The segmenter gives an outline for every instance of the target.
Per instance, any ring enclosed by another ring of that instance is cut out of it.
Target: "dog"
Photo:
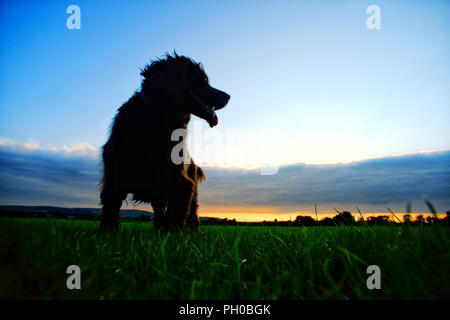
[[[205,180],[206,176],[202,169],[193,162],[176,164],[172,159],[172,150],[178,142],[170,139],[175,129],[186,129],[192,114],[205,120],[211,128],[218,124],[217,110],[224,108],[230,100],[230,95],[211,86],[202,65],[189,58],[175,53],[173,55],[167,54],[163,57],[152,61],[141,70],[141,90],[134,93],[132,97],[119,108],[112,122],[109,138],[102,148],[103,176],[100,184],[101,216],[100,231],[116,231],[120,229],[120,210],[122,202],[130,193],[135,203],[151,203],[154,213],[153,222],[155,228],[170,231],[180,230],[187,226],[196,231],[200,222],[197,215],[198,203],[198,184]],[[181,153],[188,151],[184,149]]]

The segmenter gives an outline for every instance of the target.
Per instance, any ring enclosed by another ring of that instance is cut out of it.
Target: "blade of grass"
[[[438,218],[437,215],[437,211],[436,209],[429,199],[424,195],[423,194],[423,198],[431,213],[433,213],[433,214],[436,219]]]
[[[394,213],[390,208],[386,207],[387,209],[388,210],[389,210],[392,215],[401,223],[401,221]]]
[[[365,221],[364,216],[362,214],[359,208],[358,207],[357,205],[356,208],[359,213],[360,214],[363,221],[364,223]]]
[[[410,201],[407,203],[406,209],[406,213],[409,214],[412,212],[412,205]]]

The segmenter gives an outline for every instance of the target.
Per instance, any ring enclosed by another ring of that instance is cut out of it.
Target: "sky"
[[[275,179],[279,199],[272,199],[271,205],[279,213],[311,208],[311,203],[320,199],[331,204],[352,205],[358,199],[368,210],[381,210],[367,190],[350,202],[355,191],[346,188],[339,199],[326,178],[329,170],[319,165],[331,165],[344,171],[368,160],[386,161],[388,168],[393,159],[404,159],[411,179],[448,179],[449,161],[444,155],[436,169],[418,171],[420,166],[407,166],[405,161],[428,153],[450,151],[450,3],[448,1],[2,1],[0,7],[0,163],[3,163],[0,202],[6,204],[30,203],[42,199],[42,202],[77,206],[98,205],[98,194],[93,191],[89,196],[50,199],[39,193],[16,193],[28,184],[21,177],[24,172],[10,171],[12,164],[6,160],[6,153],[25,157],[33,180],[47,163],[37,161],[43,152],[61,173],[58,177],[67,177],[64,165],[69,163],[94,170],[93,159],[98,162],[98,150],[107,139],[110,122],[119,106],[139,89],[141,68],[152,59],[174,50],[203,64],[213,86],[228,92],[232,97],[227,107],[218,112],[219,126],[211,129],[200,121],[193,121],[190,127],[196,161],[207,166],[209,178],[203,189],[203,208],[219,212],[220,201],[210,195],[224,190],[225,183],[234,183],[247,190],[247,201],[236,196],[228,199],[237,207],[268,209],[270,196],[252,188],[254,181],[245,180],[251,169],[274,163],[281,168],[273,175],[259,177],[272,188]],[[394,199],[398,206],[408,200],[420,199],[419,193],[435,194],[443,212],[449,209],[449,184],[442,181],[434,188],[425,187]],[[68,30],[66,8],[74,3],[81,8],[81,29]],[[378,5],[381,13],[381,29],[367,29],[367,6]],[[294,185],[308,190],[307,201],[294,200],[285,187],[294,179]],[[382,187],[389,196],[390,190],[410,190],[387,180]],[[377,184],[373,179],[380,175],[373,172],[360,184]],[[320,177],[315,183],[308,172],[319,166]],[[50,178],[39,177],[41,188],[53,183]],[[22,183],[13,190],[7,178]],[[291,176],[284,174],[285,168],[296,168]],[[366,174],[375,169],[357,169]],[[312,189],[306,180],[320,186]],[[84,183],[94,183],[90,177]]]

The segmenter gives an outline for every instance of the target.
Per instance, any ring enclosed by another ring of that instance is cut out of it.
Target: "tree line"
[[[446,212],[446,217],[439,219],[437,215],[424,217],[423,215],[417,215],[413,221],[411,214],[405,214],[401,221],[394,213],[394,220],[388,215],[370,216],[365,219],[361,213],[357,221],[350,211],[337,212],[339,213],[332,218],[326,217],[320,220],[307,216],[300,215],[295,218],[295,220],[279,221],[276,218],[274,221],[252,222],[239,222],[234,219],[226,219],[209,218],[206,220],[202,221],[202,225],[234,225],[257,226],[301,226],[305,227],[322,226],[361,226],[366,225],[370,226],[381,225],[403,225],[418,226],[438,224],[450,226],[450,210]]]

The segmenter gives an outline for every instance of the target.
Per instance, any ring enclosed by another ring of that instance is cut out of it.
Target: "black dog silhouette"
[[[197,214],[198,202],[197,185],[206,178],[202,169],[193,163],[175,163],[171,156],[173,148],[180,141],[172,141],[171,137],[174,130],[181,128],[186,129],[192,114],[206,120],[211,127],[217,125],[218,121],[215,111],[224,107],[231,97],[227,94],[210,86],[207,76],[201,65],[186,57],[175,53],[153,61],[142,70],[141,74],[144,78],[141,85],[141,91],[135,92],[133,96],[119,108],[112,125],[109,139],[103,147],[103,160],[104,170],[101,185],[101,195],[102,213],[100,229],[104,231],[114,231],[120,228],[119,214],[122,202],[130,192],[133,196],[133,201],[151,203],[154,211],[154,226],[168,231],[179,230],[187,224],[193,229],[197,228],[199,223]]]

